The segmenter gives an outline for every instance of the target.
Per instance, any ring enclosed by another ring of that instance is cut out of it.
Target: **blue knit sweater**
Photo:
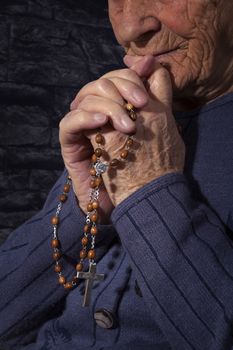
[[[175,118],[183,128],[183,138],[186,145],[186,162],[184,174],[169,174],[151,182],[129,197],[116,208],[112,215],[112,225],[101,226],[101,232],[97,237],[98,272],[106,274],[104,281],[96,282],[93,288],[91,306],[82,308],[84,282],[68,293],[57,282],[50,243],[52,235],[50,220],[55,211],[66,176],[65,172],[52,189],[42,211],[10,235],[9,239],[0,247],[0,336],[2,349],[51,350],[142,350],[225,350],[233,348],[233,243],[230,237],[233,231],[233,94],[228,94],[200,109],[187,113],[178,113]],[[81,246],[80,240],[85,217],[79,209],[72,192],[62,211],[59,235],[64,252],[64,274],[68,277],[74,276],[74,269]],[[97,309],[106,309],[115,317],[116,325],[109,330],[96,325],[94,314]]]

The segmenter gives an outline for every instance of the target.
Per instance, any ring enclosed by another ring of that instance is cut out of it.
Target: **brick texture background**
[[[4,241],[10,232],[38,211],[42,206],[50,189],[63,169],[58,140],[58,127],[60,119],[68,111],[70,103],[77,92],[83,85],[108,71],[122,66],[122,51],[115,41],[107,15],[106,0],[1,0],[0,7],[0,243]]]

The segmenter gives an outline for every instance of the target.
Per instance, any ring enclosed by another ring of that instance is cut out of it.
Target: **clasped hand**
[[[103,174],[104,183],[100,189],[101,215],[102,222],[109,217],[113,208],[137,190],[151,181],[171,172],[183,172],[185,152],[185,147],[177,128],[175,120],[172,114],[172,90],[170,76],[167,70],[157,63],[149,56],[138,59],[136,63],[128,63],[129,68],[109,72],[97,80],[89,83],[80,90],[71,105],[71,110],[62,120],[60,124],[60,140],[63,159],[67,169],[72,178],[74,189],[77,196],[80,208],[85,212],[89,198],[91,177],[90,172],[90,163],[94,147],[96,147],[95,136],[99,127],[105,139],[105,149],[111,159],[115,158],[119,155],[119,151],[123,146],[128,134],[134,134],[135,143],[132,150],[132,156],[125,162],[125,166],[118,170],[114,175],[109,172]],[[124,107],[126,101],[134,105],[137,111],[138,117],[136,124],[129,117]]]

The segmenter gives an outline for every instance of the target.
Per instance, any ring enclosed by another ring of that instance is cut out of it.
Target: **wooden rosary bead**
[[[100,148],[96,148],[95,151],[94,151],[96,156],[99,157],[102,155],[102,149]]]
[[[55,260],[59,260],[60,259],[62,255],[60,251],[56,251],[58,252],[54,252],[53,255],[53,259]]]
[[[76,266],[76,271],[79,272],[83,271],[84,267],[83,261],[87,258],[90,260],[89,265],[89,271],[91,271],[92,264],[96,256],[95,245],[95,236],[98,232],[98,229],[96,225],[98,220],[98,214],[97,210],[101,206],[98,200],[99,196],[99,188],[103,181],[101,174],[105,172],[109,166],[116,167],[122,163],[120,158],[126,159],[129,153],[128,149],[134,144],[133,138],[128,138],[121,150],[118,159],[112,159],[109,164],[100,161],[99,157],[101,157],[104,151],[102,146],[105,142],[104,136],[100,133],[95,136],[95,140],[98,146],[94,151],[94,153],[91,158],[92,166],[90,170],[90,174],[92,178],[90,182],[90,186],[93,190],[91,191],[89,204],[87,203],[87,209],[88,213],[86,217],[86,223],[83,228],[84,234],[81,240],[82,245],[82,249],[79,254],[80,258],[80,262]],[[62,284],[66,290],[71,290],[77,283],[80,277],[74,276],[70,282],[67,282],[65,277],[62,274],[62,265],[59,260],[62,256],[62,252],[59,250],[60,246],[60,242],[57,236],[57,232],[58,228],[56,227],[59,223],[59,214],[62,207],[62,203],[66,202],[71,186],[72,179],[68,175],[68,181],[63,187],[63,192],[59,197],[60,202],[57,208],[56,215],[51,218],[51,222],[54,226],[53,231],[53,238],[51,242],[52,249],[54,247],[53,258],[55,261],[54,271],[58,273],[59,279],[58,277],[59,284]],[[127,109],[129,117],[136,120],[136,113],[132,104],[127,103],[125,107]],[[89,239],[89,231],[92,236]],[[90,244],[90,250],[88,244]]]
[[[66,193],[68,193],[70,189],[70,185],[69,184],[65,184],[63,188],[63,191]]]
[[[87,210],[88,212],[92,212],[93,211],[93,207],[92,203],[89,203],[87,206]]]
[[[58,248],[60,245],[60,243],[58,239],[53,239],[51,243],[53,249],[54,248]]]
[[[95,179],[95,183],[96,187],[99,187],[102,183],[102,179],[103,178],[99,177]]]
[[[88,259],[94,259],[96,255],[95,252],[94,248],[93,250],[92,248],[90,251],[89,249],[88,255]]]
[[[91,180],[90,182],[90,186],[93,190],[96,186],[97,188],[95,178],[94,180]]]
[[[96,174],[96,170],[93,168],[91,168],[90,171],[90,175],[95,176]]]
[[[129,111],[129,115],[132,120],[135,121],[137,120],[137,115],[135,111],[134,110],[130,110],[132,111]]]
[[[93,154],[92,157],[92,163],[96,163],[98,158],[97,158],[96,154]]]
[[[123,150],[122,152],[121,150],[120,156],[122,159],[126,159],[128,155],[129,151],[128,153],[128,150]]]
[[[93,214],[92,214],[90,218],[92,222],[97,222],[98,218],[98,217],[97,213]]]
[[[125,106],[126,110],[129,111],[133,110],[134,108],[134,106],[130,103],[126,103]]]
[[[64,288],[68,290],[72,289],[73,287],[72,282],[67,282],[66,284],[65,282]]]
[[[67,200],[67,195],[66,194],[62,194],[59,196],[59,200],[63,203]]]
[[[102,144],[104,141],[104,140],[103,136],[99,133],[98,133],[95,138],[96,143],[98,144]]]
[[[78,263],[76,266],[76,271],[81,272],[83,269],[83,264],[82,263]]]
[[[54,269],[56,273],[60,273],[62,270],[62,266],[60,264],[56,264],[54,268]]]
[[[138,120],[137,119],[137,115],[134,109],[134,107],[131,103],[127,103],[126,105],[125,103],[125,107],[128,112],[130,118],[134,121]]]
[[[66,282],[66,278],[64,276],[60,276],[58,280],[60,282],[58,283],[64,285]]]
[[[91,233],[92,235],[96,235],[98,232],[98,230],[96,226],[93,226],[91,229]]]
[[[89,232],[90,228],[90,227],[87,223],[84,227],[84,232],[87,233]]]
[[[87,254],[86,250],[81,250],[80,253],[80,257],[81,259],[85,259],[87,255]]]
[[[96,178],[90,181],[90,187],[94,189],[94,188],[99,187],[102,183],[102,178],[100,177],[96,177]]]
[[[96,200],[95,199],[92,203],[92,208],[95,209],[99,208],[99,202]]]
[[[110,162],[110,166],[115,167],[117,167],[119,164],[119,160],[117,159],[112,159]]]
[[[58,225],[59,221],[59,217],[57,216],[53,216],[51,219],[52,226],[53,225]]]
[[[126,143],[127,146],[130,147],[134,144],[134,143],[133,139],[129,138]]]
[[[83,237],[81,241],[83,246],[86,246],[88,243],[88,238],[87,237]]]

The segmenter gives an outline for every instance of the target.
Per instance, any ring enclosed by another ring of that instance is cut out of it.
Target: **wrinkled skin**
[[[72,177],[75,191],[79,200],[80,207],[85,211],[90,190],[89,184],[91,179],[89,175],[90,161],[93,150],[91,143],[96,147],[95,139],[96,129],[100,126],[105,139],[105,149],[112,159],[118,156],[126,140],[126,133],[134,133],[135,144],[124,168],[116,171],[110,171],[103,175],[105,187],[101,189],[101,207],[104,212],[105,216],[109,216],[113,207],[111,203],[116,206],[131,194],[149,182],[165,174],[173,172],[182,172],[184,165],[184,145],[178,131],[171,111],[172,91],[168,72],[157,64],[152,80],[148,80],[156,98],[150,97],[136,71],[140,73],[146,66],[152,64],[154,72],[154,62],[146,56],[143,61],[136,64],[132,70],[126,69],[111,72],[94,82],[89,83],[80,91],[72,105],[72,110],[60,123],[60,139],[62,147],[62,152],[66,167]],[[125,99],[139,108],[137,126],[131,121],[123,107]],[[140,91],[139,100],[133,98],[133,91]],[[107,197],[106,188],[108,193]]]
[[[172,76],[174,97],[184,103],[183,108],[193,107],[197,104],[205,103],[220,95],[232,90],[233,86],[232,76],[233,68],[233,2],[228,0],[121,0],[109,0],[109,9],[110,19],[117,39],[129,55],[138,56],[149,54],[155,55],[158,62],[163,62]],[[162,56],[156,56],[164,52],[168,53]]]
[[[104,184],[101,188],[100,198],[102,211],[101,218],[105,222],[114,208],[133,193],[153,180],[172,172],[182,172],[184,167],[185,147],[177,129],[172,112],[173,108],[189,109],[197,105],[208,102],[232,89],[232,78],[230,73],[232,69],[232,27],[231,20],[233,13],[232,1],[226,0],[220,1],[196,0],[109,0],[109,15],[117,40],[125,48],[127,55],[124,60],[128,68],[110,72],[99,79],[84,86],[78,93],[71,105],[71,111],[62,120],[60,126],[60,140],[64,162],[73,180],[73,186],[81,208],[85,213],[90,191],[89,183],[91,178],[89,174],[91,156],[96,145],[94,136],[100,127],[106,140],[105,148],[112,160],[125,142],[126,134],[135,133],[135,145],[132,153],[123,169],[118,169],[115,174],[111,171],[103,175]],[[137,108],[139,117],[136,126],[129,118],[124,108],[125,99]],[[223,33],[226,38],[223,43]],[[220,60],[221,64],[216,64]]]

